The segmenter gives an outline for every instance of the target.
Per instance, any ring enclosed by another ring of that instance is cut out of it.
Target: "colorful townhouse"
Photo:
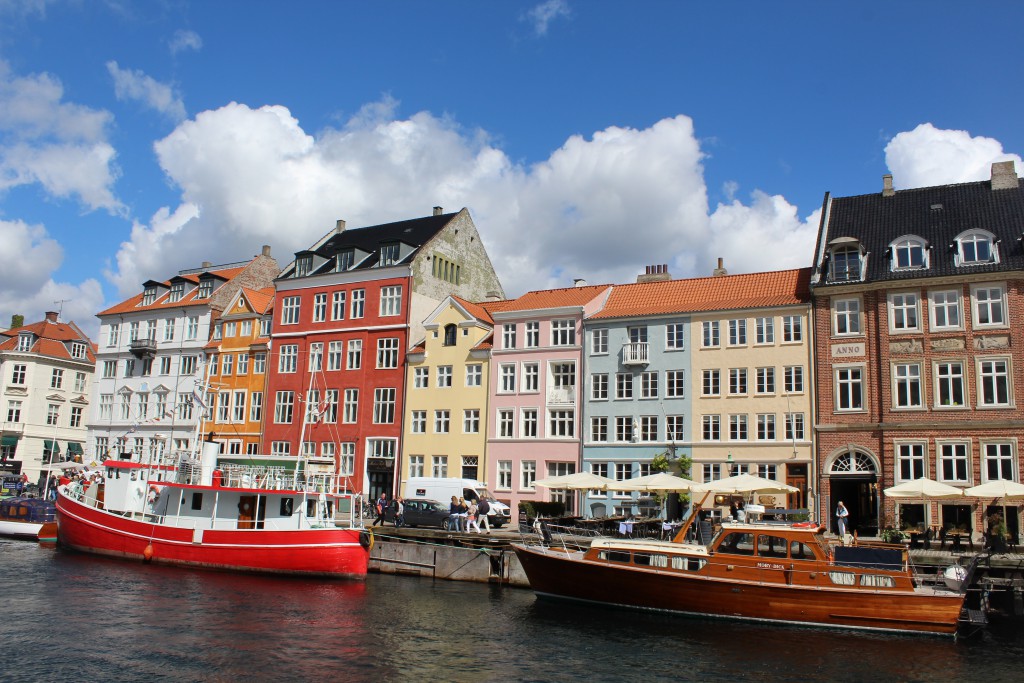
[[[202,392],[207,380],[206,346],[210,341],[214,321],[243,287],[258,290],[268,287],[281,270],[265,245],[261,254],[248,261],[222,265],[204,263],[200,268],[183,270],[169,280],[148,280],[141,292],[97,314],[100,319],[100,337],[97,347],[92,412],[87,422],[92,459],[101,460],[109,456],[126,458],[159,457],[165,452],[189,451],[195,445],[195,430],[200,419],[214,417],[210,401],[217,395],[212,391]]]
[[[469,301],[505,297],[469,211],[445,214],[438,206],[430,216],[346,231],[344,220],[309,248],[299,252],[276,281],[262,451],[275,456],[298,456],[335,459],[339,489],[376,497],[380,492],[396,493],[406,393],[406,355],[412,341],[424,337],[423,321],[451,294]]]
[[[274,290],[272,285],[258,290],[243,287],[236,292],[233,298],[215,320],[211,340],[206,347],[208,374],[207,396],[212,413],[202,426],[206,439],[221,443],[221,453],[225,455],[255,455],[260,453],[265,406],[269,344],[273,310]]]
[[[89,394],[95,366],[94,345],[75,324],[60,322],[57,312],[46,312],[44,320],[0,332],[0,458],[4,471],[27,474],[31,482],[38,481],[50,464],[83,456],[87,433],[84,417],[90,405]]]
[[[493,321],[485,305],[475,304],[450,295],[424,320],[425,336],[408,351],[405,401],[406,411],[402,440],[401,483],[400,490],[407,493],[405,483],[409,477],[458,477],[485,481],[488,410],[488,383]]]
[[[581,453],[580,417],[580,378],[583,365],[583,319],[603,307],[612,289],[610,285],[593,286],[583,284],[572,288],[530,292],[490,310],[495,327],[490,366],[490,423],[487,427],[487,481],[495,495],[515,511],[522,500],[562,500],[572,510],[575,498],[561,491],[535,487],[534,482],[539,478],[578,472]]]
[[[1024,306],[1023,189],[1011,161],[993,164],[990,180],[895,191],[891,176],[884,176],[882,192],[852,197],[826,197],[817,241],[811,290],[814,303],[818,393],[816,436],[821,483],[820,514],[834,521],[834,510],[841,499],[849,510],[852,529],[869,535],[886,526],[918,526],[947,530],[956,527],[979,538],[991,513],[1001,512],[1012,535],[1019,534],[1020,509],[1016,506],[990,508],[970,499],[962,502],[896,501],[884,496],[884,489],[900,482],[926,477],[962,488],[998,479],[1020,481],[1020,448],[1024,440],[1024,407],[1017,397],[1024,385]]]
[[[692,440],[693,479],[704,482],[744,473],[784,482],[800,490],[787,496],[760,496],[756,502],[775,508],[804,509],[812,502],[814,493],[813,445],[811,428],[814,393],[809,268],[738,275],[726,275],[720,264],[715,276],[681,281],[675,294],[677,308],[690,314]],[[720,505],[728,501],[721,499],[710,502]]]

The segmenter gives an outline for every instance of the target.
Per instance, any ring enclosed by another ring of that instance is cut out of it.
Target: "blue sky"
[[[136,292],[144,280],[168,278],[181,268],[248,259],[268,243],[282,265],[344,218],[350,228],[429,214],[432,206],[470,208],[508,294],[573,282],[630,282],[648,264],[667,263],[674,277],[709,275],[719,256],[733,274],[809,265],[822,198],[880,191],[882,174],[892,171],[898,188],[987,179],[991,162],[1012,159],[1022,174],[1021,73],[1015,30],[1024,18],[1021,3],[618,2],[571,0],[424,2],[247,2],[0,0],[0,327],[16,312],[36,321],[60,299],[63,317],[94,333],[97,311]]]

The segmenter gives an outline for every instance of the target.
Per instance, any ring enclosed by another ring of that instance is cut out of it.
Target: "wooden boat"
[[[694,615],[854,629],[955,635],[965,599],[965,592],[919,585],[902,549],[834,545],[823,537],[823,527],[764,523],[750,524],[727,523],[707,546],[680,542],[686,529],[671,541],[598,538],[587,549],[554,540],[538,544],[512,544],[537,596]]]
[[[57,505],[59,545],[87,553],[166,564],[261,573],[365,579],[373,533],[353,524],[354,503],[352,495],[329,493],[334,471],[292,471],[269,465],[216,464],[218,444],[206,444],[200,463],[184,455],[179,462],[123,460],[108,460],[103,463],[104,481],[59,486]]]
[[[41,529],[48,523],[52,523],[55,519],[55,502],[36,498],[22,497],[12,497],[0,500],[0,536],[30,540],[36,540]]]

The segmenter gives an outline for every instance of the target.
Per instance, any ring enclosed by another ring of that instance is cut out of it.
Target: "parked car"
[[[404,517],[405,525],[411,527],[421,526],[426,527],[434,527],[447,530],[449,526],[449,506],[436,500],[421,498],[404,499]],[[395,508],[390,504],[385,513],[385,522],[394,524]]]
[[[490,509],[488,516],[490,526],[494,528],[500,528],[511,521],[511,510],[506,504],[498,501],[482,482],[473,479],[457,478],[426,478],[412,477],[406,482],[405,493],[414,499],[427,498],[444,501],[449,501],[452,496],[464,498],[468,502],[483,499],[489,501]]]

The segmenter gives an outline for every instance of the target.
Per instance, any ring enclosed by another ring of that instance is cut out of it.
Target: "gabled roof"
[[[825,276],[829,246],[855,240],[868,255],[863,281],[893,281],[1024,269],[1024,248],[1020,239],[1024,233],[1024,186],[993,190],[991,180],[895,191],[890,197],[881,193],[833,198],[827,203],[828,219],[820,231],[815,256],[816,266],[822,270],[822,278],[813,286],[846,285],[850,282],[827,282]],[[999,263],[957,266],[954,259],[955,241],[958,235],[971,229],[983,229],[998,239]],[[909,235],[920,237],[927,243],[929,268],[892,271],[888,246],[897,238]]]
[[[0,333],[0,351],[15,351],[18,347],[20,333],[29,332],[33,335],[33,344],[29,352],[48,357],[85,363],[95,363],[95,346],[75,324],[44,320]],[[71,345],[75,341],[86,345],[85,356],[81,358],[73,358],[71,354]]]
[[[492,313],[552,309],[585,305],[607,290],[612,285],[588,285],[560,289],[542,290],[528,292],[515,299],[501,302],[485,302],[480,305]]]
[[[452,295],[452,299],[464,308],[468,314],[483,322],[493,326],[493,320],[488,310],[481,305],[470,302],[458,296]]]
[[[143,305],[144,291],[137,294],[97,314],[99,316],[157,310],[164,310],[210,303],[208,298],[198,299],[198,289],[194,289],[186,293],[181,299],[173,302],[169,301],[171,279],[162,283],[168,290],[162,292],[151,304]],[[201,277],[209,275],[223,282],[228,282],[242,272],[251,261],[244,264],[231,264],[223,266],[214,266],[207,270],[200,272],[193,270],[183,271],[173,278],[173,280],[184,279],[197,285]]]
[[[811,268],[757,273],[615,285],[607,302],[601,310],[590,316],[587,320],[635,317],[783,306],[810,303],[809,286]]]

